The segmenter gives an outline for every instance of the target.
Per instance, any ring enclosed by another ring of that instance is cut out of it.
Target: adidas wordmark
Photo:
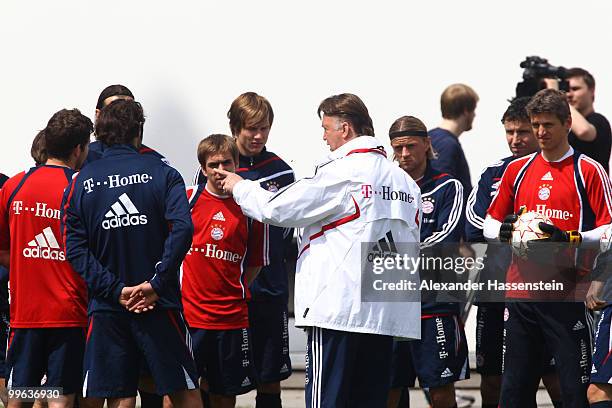
[[[111,207],[111,209],[106,213],[105,218],[102,223],[102,227],[107,230],[114,228],[118,228],[139,225],[145,225],[148,221],[146,215],[140,215],[138,210],[125,192],[123,193]]]
[[[23,256],[27,258],[38,258],[63,261],[65,260],[65,253],[59,249],[60,247],[51,227],[46,227],[42,232],[36,235],[34,239],[29,242],[27,247],[23,249]]]

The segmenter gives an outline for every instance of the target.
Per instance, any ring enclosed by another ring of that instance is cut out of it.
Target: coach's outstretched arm
[[[74,178],[69,186],[66,190],[62,207],[61,226],[61,230],[64,235],[64,244],[66,251],[66,257],[76,272],[80,274],[86,282],[89,290],[89,297],[97,296],[112,299],[119,302],[122,289],[126,286],[116,275],[109,271],[106,267],[102,266],[89,249],[87,233],[82,222],[83,216],[80,212],[78,205],[80,198],[73,195],[77,178]]]
[[[244,180],[236,174],[216,169],[215,171],[224,176],[224,188],[226,192],[231,193],[246,215],[263,223],[286,227],[302,227],[310,225],[333,214],[341,215],[351,199],[347,190],[350,183],[344,178],[338,177],[334,171],[326,172],[323,178],[319,172],[312,177],[298,180],[276,193],[272,193],[260,187],[259,181]],[[327,165],[334,166],[335,162]]]
[[[169,225],[169,233],[164,244],[164,249],[161,260],[157,263],[154,277],[149,281],[157,294],[162,297],[164,288],[170,279],[176,279],[176,274],[183,260],[191,245],[193,236],[193,227],[189,205],[185,192],[185,186],[182,178],[176,170],[172,169],[167,175],[168,179],[168,188],[165,205],[165,219]]]

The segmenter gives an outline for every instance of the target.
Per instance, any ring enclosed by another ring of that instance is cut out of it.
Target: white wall
[[[0,6],[0,171],[11,174],[30,165],[29,150],[32,138],[54,112],[64,107],[77,107],[92,118],[98,93],[108,84],[121,83],[131,88],[146,110],[145,142],[160,151],[189,179],[195,166],[195,146],[200,139],[213,132],[229,132],[225,114],[234,97],[250,89],[269,98],[277,114],[268,146],[292,164],[300,177],[310,174],[313,162],[326,153],[315,108],[324,97],[346,91],[358,94],[370,109],[378,136],[386,143],[388,126],[398,117],[408,113],[422,118],[430,128],[439,120],[439,95],[445,86],[456,81],[468,83],[481,95],[473,130],[461,137],[475,179],[484,165],[508,154],[499,120],[522,72],[518,64],[527,55],[542,55],[558,66],[580,65],[592,71],[598,81],[597,110],[612,116],[611,31],[607,28],[612,12],[610,2],[586,1],[441,1],[419,2],[330,1],[276,2],[254,1],[189,1],[179,2],[129,1],[24,1],[4,0]]]

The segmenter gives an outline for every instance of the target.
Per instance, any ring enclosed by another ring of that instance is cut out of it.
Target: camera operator
[[[572,147],[600,163],[609,174],[609,162],[612,143],[612,134],[609,122],[604,116],[594,111],[595,83],[594,77],[587,71],[581,68],[572,68],[567,71],[566,76],[570,86],[567,95],[570,106],[572,121],[571,131],[569,135],[569,142]],[[548,88],[558,89],[558,79],[545,79]]]

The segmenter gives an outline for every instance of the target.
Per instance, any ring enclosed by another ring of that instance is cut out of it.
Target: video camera
[[[569,89],[569,84],[567,80],[567,69],[561,66],[552,66],[546,59],[536,56],[528,56],[525,60],[520,63],[520,67],[524,68],[523,75],[523,81],[518,83],[516,87],[516,97],[532,96],[540,90],[546,88],[543,78],[553,78],[559,80],[559,90],[567,92]]]

